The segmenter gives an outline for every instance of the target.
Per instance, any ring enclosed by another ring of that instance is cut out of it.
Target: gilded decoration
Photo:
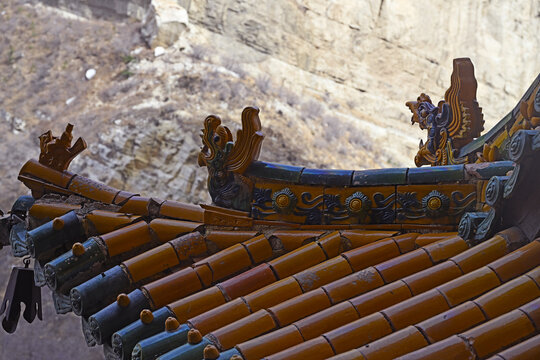
[[[476,100],[477,83],[474,74],[474,68],[469,58],[462,58],[453,60],[453,72],[451,76],[451,85],[445,94],[445,98],[435,106],[428,95],[423,93],[414,101],[410,101],[406,103],[413,115],[411,119],[412,124],[418,123],[422,130],[427,130],[428,134],[426,142],[421,141],[415,160],[416,166],[461,164],[469,161],[467,157],[461,158],[457,157],[460,148],[477,138],[483,129],[483,114]]]
[[[310,224],[381,224],[404,223],[430,223],[434,221],[441,224],[457,224],[460,218],[465,212],[473,210],[476,205],[476,186],[467,184],[460,185],[456,184],[439,185],[436,191],[429,185],[403,186],[393,187],[333,188],[310,187],[295,185],[284,187],[277,184],[257,184],[253,191],[253,200],[251,214],[255,219],[268,220],[279,220],[293,223]]]

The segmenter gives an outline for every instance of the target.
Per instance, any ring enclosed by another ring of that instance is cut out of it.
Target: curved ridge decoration
[[[469,58],[454,59],[453,66],[453,72],[451,76],[451,84],[445,95],[445,99],[439,102],[437,106],[433,105],[429,96],[423,93],[414,101],[410,101],[406,103],[413,115],[411,119],[412,124],[418,123],[421,129],[429,131],[426,142],[420,141],[419,149],[415,158],[415,164],[419,167],[423,165],[437,165],[460,164],[469,162],[468,157],[460,158],[456,156],[460,148],[472,141],[482,133],[484,121],[482,111],[476,100],[477,82],[474,75],[474,66]]]
[[[486,186],[484,193],[485,202],[489,210],[482,212],[468,212],[462,216],[458,229],[458,235],[474,244],[485,240],[499,228],[505,222],[512,221],[507,218],[514,216],[525,217],[522,213],[516,215],[512,214],[517,209],[525,208],[523,195],[515,199],[518,188],[529,188],[536,179],[529,177],[538,165],[535,159],[534,152],[540,150],[540,130],[518,130],[511,138],[509,146],[509,158],[516,163],[513,170],[505,176],[492,176]],[[531,199],[534,203],[537,199]]]
[[[261,123],[258,115],[260,109],[252,107],[246,107],[242,113],[242,129],[237,132],[237,138],[234,144],[231,131],[221,124],[221,119],[213,114],[205,118],[204,127],[201,135],[203,146],[198,156],[199,167],[206,166],[208,170],[208,188],[213,202],[217,205],[238,210],[248,211],[250,207],[252,183],[242,175],[251,163],[258,158],[264,136],[261,131]]]
[[[65,130],[59,138],[52,135],[52,131],[50,130],[39,136],[40,144],[40,148],[39,163],[58,171],[63,171],[67,170],[72,160],[79,154],[87,148],[86,142],[80,137],[78,138],[73,146],[71,145],[73,138],[72,132],[74,125],[68,123]]]

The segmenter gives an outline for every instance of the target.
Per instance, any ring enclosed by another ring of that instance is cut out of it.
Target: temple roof
[[[208,167],[212,205],[197,205],[154,198],[110,187],[67,170],[70,161],[87,146],[82,139],[71,146],[71,126],[60,138],[44,133],[40,160],[29,160],[21,169],[19,177],[32,191],[32,197],[23,195],[0,221],[1,231],[7,231],[13,255],[34,258],[35,285],[51,288],[57,313],[73,312],[81,317],[83,334],[89,346],[102,345],[107,359],[395,359],[503,359],[540,358],[540,192],[535,179],[540,161],[540,133],[537,122],[540,116],[540,84],[537,78],[514,111],[486,136],[463,145],[462,140],[440,144],[446,155],[431,151],[427,143],[420,146],[417,162],[433,161],[432,167],[402,168],[353,171],[315,169],[257,161],[263,136],[257,108],[246,108],[242,116],[243,127],[234,143],[230,132],[215,115],[206,119],[199,165]],[[473,135],[482,125],[481,111],[477,109],[474,122],[466,110],[449,124],[464,126],[460,140]],[[423,105],[439,118],[448,109],[414,103],[410,105],[417,122],[436,120],[424,116]],[[458,98],[447,95],[448,107],[455,110],[462,92],[473,106],[476,100],[470,91],[453,85]],[[5,330],[14,331],[19,316],[7,309]]]

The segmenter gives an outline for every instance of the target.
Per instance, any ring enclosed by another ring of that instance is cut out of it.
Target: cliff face
[[[86,138],[90,148],[71,163],[70,170],[117,187],[147,195],[191,202],[209,202],[206,186],[206,169],[197,167],[197,155],[201,142],[198,135],[206,115],[219,114],[234,133],[239,127],[242,107],[259,106],[265,138],[261,155],[262,160],[319,167],[359,169],[367,167],[412,166],[418,143],[426,134],[410,124],[410,115],[404,103],[425,91],[437,102],[449,85],[453,57],[469,56],[474,62],[479,83],[478,100],[484,110],[487,130],[514,106],[540,69],[540,4],[537,0],[508,1],[333,1],[117,0],[1,0],[0,11],[0,209],[6,211],[17,197],[28,190],[15,179],[24,161],[39,156],[39,135],[49,129],[59,135],[68,121],[75,124],[74,135]],[[101,359],[99,351],[84,346],[78,319],[45,314],[47,321],[30,324],[20,322],[17,337],[0,336],[0,358],[23,359],[43,357]],[[141,22],[150,5],[171,9],[144,30],[160,32],[178,40],[157,58],[141,37]],[[5,250],[0,255],[0,263],[17,263]],[[0,283],[7,282],[8,265],[0,273]],[[84,78],[88,69],[97,70],[91,81]],[[43,333],[55,333],[44,342]],[[44,310],[53,311],[50,302]]]
[[[38,135],[51,127],[58,134],[68,120],[75,124],[75,135],[83,135],[90,145],[89,150],[72,164],[72,170],[122,188],[146,194],[196,202],[209,200],[205,188],[206,169],[197,168],[196,157],[200,144],[198,133],[207,114],[219,114],[234,131],[238,126],[243,106],[259,106],[265,139],[261,156],[263,160],[329,168],[351,168],[411,166],[419,141],[427,135],[410,123],[410,114],[404,103],[426,91],[436,103],[449,85],[453,57],[469,56],[474,62],[478,81],[478,98],[488,129],[514,106],[540,68],[538,53],[540,49],[540,3],[525,0],[513,5],[505,1],[373,1],[279,0],[268,2],[249,0],[140,0],[84,1],[42,0],[47,4],[87,17],[83,19],[41,4],[12,0],[1,4],[3,37],[0,49],[0,69],[4,77],[0,85],[0,114],[3,140],[0,146],[5,155],[15,146],[26,150],[11,154],[0,166],[3,186],[12,194],[2,200],[0,207],[6,209],[18,192],[26,191],[14,180],[23,160],[38,153]],[[155,8],[153,28],[143,27],[143,32],[163,32],[177,41],[158,57],[144,45],[139,29],[149,5]],[[90,81],[83,79],[86,69],[97,68],[97,75]]]
[[[466,56],[473,59],[480,84],[478,96],[490,126],[509,109],[538,70],[540,62],[536,52],[540,47],[540,4],[536,1],[509,2],[505,1],[394,1],[374,0],[370,1],[280,0],[270,2],[229,0],[193,0],[183,2],[193,23],[245,45],[269,58],[277,59],[294,67],[345,86],[348,92],[358,92],[357,97],[363,111],[377,118],[383,110],[384,123],[402,121],[407,117],[402,105],[403,100],[416,96],[419,91],[426,91],[440,97],[448,85],[452,58]],[[294,83],[297,78],[288,74],[283,78]],[[316,87],[318,91],[330,90]],[[333,96],[344,96],[340,93]]]

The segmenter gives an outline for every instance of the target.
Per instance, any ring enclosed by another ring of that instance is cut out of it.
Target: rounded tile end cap
[[[55,218],[53,221],[52,225],[54,230],[59,231],[63,229],[65,224],[63,219],[59,218]]]
[[[201,342],[202,340],[202,336],[200,332],[196,329],[190,329],[188,332],[188,343],[191,344],[197,344]]]
[[[153,321],[154,317],[152,313],[149,309],[145,309],[141,311],[140,316],[140,320],[145,324],[149,324]]]
[[[165,322],[165,330],[169,332],[172,331],[176,330],[179,326],[180,325],[177,319],[173,317],[168,317]]]
[[[80,242],[77,242],[73,244],[72,249],[73,255],[78,257],[82,256],[85,252],[85,248],[84,247]]]
[[[126,307],[130,304],[130,300],[128,296],[124,293],[117,295],[117,304],[121,307]]]
[[[213,345],[207,345],[204,349],[204,359],[214,360],[218,358],[220,354],[217,348]]]

